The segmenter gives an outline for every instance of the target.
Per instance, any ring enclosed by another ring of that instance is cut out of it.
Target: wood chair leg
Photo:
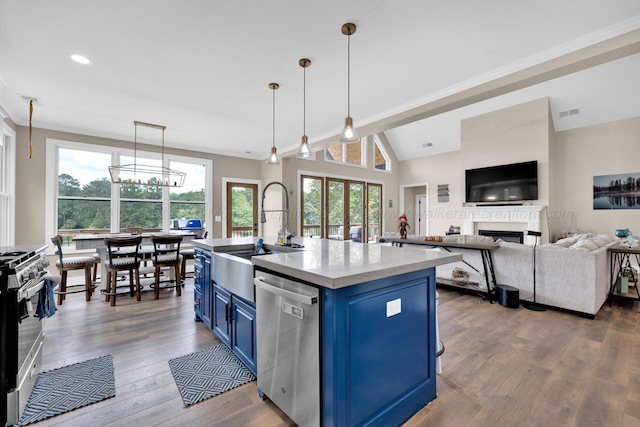
[[[112,280],[111,281],[111,290],[110,292],[114,294],[112,295],[111,296],[111,306],[115,306],[116,304],[116,294],[115,296],[117,289],[117,272],[113,272],[111,276]]]
[[[92,285],[93,283],[91,277],[91,272],[92,266],[86,266],[85,269],[85,298],[87,302],[91,301],[92,291]]]
[[[156,266],[155,269],[155,275],[154,290],[155,300],[159,299],[160,283],[160,278],[161,270],[160,266]]]
[[[102,273],[106,275],[105,286],[105,300],[106,302],[110,302],[110,295],[108,295],[111,291],[111,273],[112,272],[108,271],[106,273]]]
[[[181,273],[180,277],[183,284],[184,283],[186,279],[186,260],[187,262],[186,256],[183,256],[181,263]]]
[[[136,299],[137,301],[141,301],[141,289],[140,280],[139,269],[135,269],[134,274],[135,272],[136,288]]]
[[[181,296],[181,289],[180,270],[180,264],[176,262],[175,267],[175,276],[176,278],[175,282],[175,286],[177,294],[177,296]]]
[[[129,281],[130,293],[130,297],[134,297],[135,296],[134,281],[134,270],[129,270]]]
[[[63,304],[64,296],[64,292],[66,292],[67,276],[67,271],[65,270],[61,270],[61,279],[58,290],[60,292],[58,295],[57,302],[58,306]]]

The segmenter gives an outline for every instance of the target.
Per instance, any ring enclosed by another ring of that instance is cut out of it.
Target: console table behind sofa
[[[405,239],[395,238],[385,238],[383,242],[388,242],[395,246],[401,247],[405,244],[418,245],[434,248],[442,248],[448,252],[455,253],[455,249],[459,249],[479,251],[482,259],[482,272],[463,258],[462,262],[477,272],[483,275],[487,286],[485,290],[479,287],[473,291],[483,294],[485,298],[492,302],[496,292],[496,280],[491,251],[497,247],[492,238],[488,237],[481,242],[457,243],[458,236],[446,236],[444,241],[440,242],[434,241],[427,241],[422,238],[409,238]],[[470,287],[457,284],[453,280],[444,282],[442,278],[436,277],[438,284],[446,286],[463,287],[466,289],[471,289]],[[457,241],[452,241],[451,237],[455,237]],[[479,236],[467,236],[470,238]]]

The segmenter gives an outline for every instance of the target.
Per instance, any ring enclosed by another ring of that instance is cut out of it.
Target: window
[[[322,236],[322,221],[323,179],[317,177],[301,176],[301,219],[302,229],[301,234],[303,237]]]
[[[366,150],[366,137],[357,142],[346,144],[340,143],[325,149],[325,161],[340,163],[357,166],[366,166],[365,154]]]
[[[3,123],[0,138],[0,246],[13,246],[15,242],[15,132]]]
[[[70,240],[79,230],[92,233],[106,233],[110,231],[111,213],[111,184],[107,167],[112,163],[110,154],[61,147],[58,151],[58,168],[59,172],[57,176],[57,230],[56,234],[62,234],[66,244],[70,244]]]
[[[204,223],[206,216],[205,184],[206,180],[206,165],[199,161],[198,163],[186,162],[170,161],[170,168],[186,173],[186,175],[183,187],[178,188],[170,187],[170,219],[202,219]]]
[[[390,158],[385,149],[383,144],[378,135],[374,135],[374,169],[377,170],[387,171],[391,172],[391,163]]]
[[[382,184],[351,180],[342,178],[300,175],[301,201],[301,235],[305,237],[316,236],[339,240],[345,239],[354,241],[371,242],[376,240],[376,236],[380,236],[381,231],[382,203]]]
[[[79,233],[112,233],[125,231],[129,228],[144,231],[169,231],[173,219],[201,219],[206,227],[208,216],[210,200],[206,196],[212,165],[211,161],[178,156],[165,156],[165,164],[170,167],[187,173],[184,186],[180,188],[111,183],[108,167],[113,164],[134,164],[133,151],[119,148],[48,139],[47,144],[46,217],[56,219],[47,223],[46,230],[49,237],[61,233],[66,245],[73,245],[73,237]],[[141,152],[137,150],[136,164],[161,166],[161,155],[157,153]]]

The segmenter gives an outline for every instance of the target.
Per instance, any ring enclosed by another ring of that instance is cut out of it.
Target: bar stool
[[[181,270],[181,281],[183,282],[183,286],[186,278],[186,266],[187,260],[193,260],[195,257],[195,248],[188,249],[184,249],[179,253],[182,257]],[[203,235],[196,238],[205,239],[209,233],[205,231]]]
[[[61,305],[66,298],[66,294],[85,292],[86,296],[86,301],[90,301],[93,291],[96,287],[91,278],[91,271],[97,262],[93,256],[81,257],[64,257],[62,250],[63,239],[61,234],[51,238],[51,242],[56,246],[56,253],[59,258],[56,264],[60,274],[61,278],[58,288],[53,293],[58,295],[56,304]],[[74,270],[84,270],[85,276],[85,280],[84,284],[74,285],[67,285],[67,273]],[[83,289],[68,290],[74,288],[82,286]]]
[[[142,240],[142,236],[136,236],[134,237],[117,237],[105,238],[104,242],[107,247],[106,280],[106,288],[102,293],[110,303],[111,307],[116,305],[116,296],[129,293],[132,298],[135,294],[137,302],[141,300],[141,290],[139,272],[139,267],[141,259],[138,253],[139,247]],[[118,292],[117,287],[118,272],[127,271],[129,275],[129,290],[126,292]]]
[[[175,287],[178,296],[181,296],[180,271],[180,266],[183,258],[180,253],[180,245],[183,239],[182,235],[165,235],[161,236],[152,236],[152,240],[154,247],[154,253],[152,259],[153,265],[155,268],[155,284],[154,282],[155,299],[159,299],[161,268],[166,267],[173,268],[175,281],[174,285],[167,285],[162,288],[168,288]]]

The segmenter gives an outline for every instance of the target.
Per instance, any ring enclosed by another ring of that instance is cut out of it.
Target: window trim
[[[95,152],[111,155],[113,165],[120,155],[134,156],[134,150],[130,149],[104,145],[64,140],[53,138],[46,138],[45,185],[45,232],[47,236],[54,236],[57,232],[58,171],[59,157],[57,151],[61,148]],[[211,228],[213,224],[212,209],[212,190],[213,164],[212,160],[171,154],[164,154],[165,163],[168,164],[172,161],[185,163],[202,164],[205,168],[205,215],[204,222]],[[119,233],[120,203],[120,192],[116,184],[112,184],[111,209],[111,233]],[[169,231],[170,223],[170,192],[168,187],[163,187],[163,193],[161,201],[163,208],[163,231]],[[137,150],[137,156],[152,159],[161,159],[163,153]],[[50,246],[47,251],[51,255],[54,251]],[[75,248],[68,248],[69,253],[75,252]]]
[[[377,134],[373,135],[372,165],[372,169],[377,172],[381,172],[392,173],[392,162],[387,150],[380,137]],[[387,165],[386,169],[377,169],[375,163],[375,157],[376,155],[375,150],[377,146],[385,160]]]
[[[1,135],[2,139],[0,144],[4,147],[0,149],[4,151],[4,164],[0,165],[0,185],[4,180],[4,193],[2,184],[0,186],[0,193],[6,201],[6,211],[2,214],[6,216],[6,223],[0,226],[0,246],[13,246],[15,242],[16,214],[16,132],[7,124],[3,122]],[[4,119],[4,115],[0,113],[0,118]]]

